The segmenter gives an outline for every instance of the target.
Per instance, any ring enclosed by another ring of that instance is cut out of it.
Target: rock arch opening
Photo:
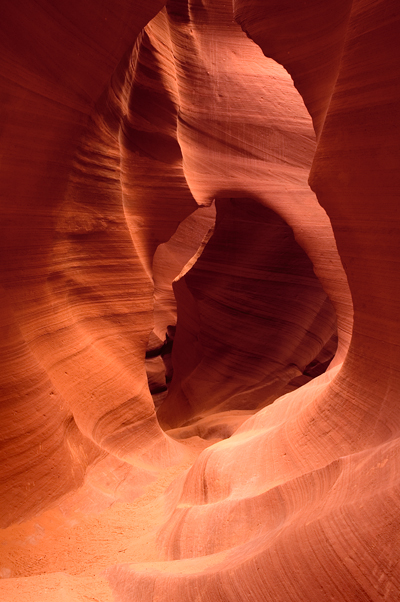
[[[337,327],[335,310],[315,274],[310,259],[296,241],[292,229],[277,213],[251,198],[220,198],[216,199],[216,220],[214,232],[194,266],[173,284],[177,302],[177,329],[172,357],[174,373],[168,394],[157,412],[161,423],[175,427],[221,411],[253,411],[267,405],[280,396],[307,382],[325,369],[335,353],[337,344]]]

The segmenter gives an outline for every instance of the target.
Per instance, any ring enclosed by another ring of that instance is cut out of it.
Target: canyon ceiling
[[[397,0],[112,0],[3,0],[0,9],[0,205],[1,301],[0,590],[3,601],[194,602],[397,602],[400,597],[400,12]]]

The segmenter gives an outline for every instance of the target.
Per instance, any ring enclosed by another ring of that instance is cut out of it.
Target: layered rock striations
[[[159,477],[160,486],[146,546],[126,537],[130,556],[108,560],[107,580],[117,600],[309,601],[396,601],[399,596],[398,486],[399,426],[398,217],[399,15],[394,0],[330,0],[326,3],[265,0],[138,2],[134,7],[122,1],[111,4],[45,2],[3,5],[0,67],[3,105],[1,183],[2,190],[1,413],[2,426],[1,519],[4,541],[21,540],[32,515],[39,524],[54,525],[54,513],[91,512],[116,502],[133,503]],[[66,583],[77,599],[97,587],[94,580],[66,575]],[[9,556],[1,560],[0,575],[13,576]],[[60,571],[56,562],[42,568],[44,574]]]
[[[295,240],[291,229],[277,214],[255,201],[248,199],[222,199],[217,201],[217,216],[214,234],[192,269],[174,285],[177,300],[178,326],[173,355],[175,365],[174,376],[168,396],[159,410],[158,417],[173,426],[178,426],[197,416],[228,410],[252,410],[267,404],[286,391],[287,384],[300,375],[336,332],[336,319],[334,310],[313,271],[311,262]]]
[[[134,331],[144,347],[151,322],[151,288],[143,268],[135,274],[134,263],[141,265],[135,254],[123,210],[119,177],[120,157],[115,157],[110,135],[94,107],[110,79],[124,53],[131,55],[132,44],[144,25],[161,8],[161,4],[140,4],[133,8],[122,2],[112,6],[92,7],[77,3],[66,6],[58,2],[21,5],[8,2],[3,5],[2,66],[2,139],[3,149],[1,173],[2,200],[2,285],[4,289],[3,337],[5,364],[2,370],[4,398],[2,419],[4,438],[3,525],[22,518],[28,513],[39,509],[82,482],[85,466],[102,453],[103,439],[107,437],[108,427],[97,424],[99,416],[109,415],[111,409],[128,403],[137,390],[148,396],[148,408],[140,413],[141,424],[149,420],[163,440],[161,430],[157,427],[150,395],[146,391],[145,371],[134,359],[141,350],[137,341],[129,350],[124,345],[130,324],[123,323],[136,313]],[[121,70],[116,70],[113,81],[117,94],[121,85]],[[103,115],[108,115],[113,129],[111,106]],[[106,244],[109,248],[108,260],[103,264]],[[149,328],[139,325],[148,319]],[[118,115],[116,128],[117,136],[120,128]],[[121,391],[109,394],[114,386]],[[112,386],[106,394],[107,382]]]

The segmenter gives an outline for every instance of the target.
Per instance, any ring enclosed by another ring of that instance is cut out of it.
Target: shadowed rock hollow
[[[399,597],[399,428],[400,353],[399,222],[400,15],[395,0],[331,0],[301,4],[294,0],[202,0],[83,2],[5,0],[2,6],[0,46],[1,101],[1,304],[0,589],[3,600],[152,602],[157,600],[295,602],[396,602]]]

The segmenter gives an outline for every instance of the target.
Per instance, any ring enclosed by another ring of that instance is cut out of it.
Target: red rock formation
[[[311,262],[296,242],[288,225],[272,211],[249,199],[225,199],[217,202],[217,220],[215,232],[197,263],[175,286],[178,308],[178,330],[174,345],[174,361],[176,365],[170,393],[157,414],[169,424],[176,426],[196,416],[227,410],[252,410],[269,403],[284,392],[286,384],[301,374],[332,336],[336,326],[335,313],[313,271]]]
[[[117,600],[309,601],[396,601],[399,596],[399,423],[397,405],[399,382],[398,262],[399,60],[400,17],[394,0],[330,0],[326,2],[235,0],[231,3],[173,0],[153,19],[163,2],[139,3],[134,9],[122,1],[112,5],[46,2],[3,5],[0,69],[3,79],[2,186],[2,416],[4,448],[1,497],[3,527],[36,515],[37,525],[50,533],[61,508],[68,528],[77,509],[86,516],[92,504],[104,507],[116,499],[131,503],[158,474],[164,484],[185,468],[150,512],[157,534],[129,541],[129,556],[114,555],[98,567],[117,565],[106,572]],[[176,277],[177,331],[173,351],[174,376],[167,397],[156,414],[147,381],[145,353],[151,335],[162,341],[168,325],[176,323],[171,281]],[[66,586],[71,599],[100,587],[94,579],[69,577],[53,586],[57,597]],[[336,329],[340,346],[328,371],[297,389],[309,364],[329,360]],[[3,542],[15,542],[22,558],[31,522],[5,529]],[[215,234],[208,240],[212,216],[193,209],[217,201]],[[44,587],[32,577],[22,586],[44,598]],[[0,576],[17,575],[9,557],[0,561]],[[192,258],[205,235],[208,242],[196,264]],[[52,560],[42,573],[66,569]],[[12,582],[2,590],[15,600]],[[354,306],[354,331],[348,281]]]
[[[59,496],[82,483],[85,467],[108,448],[125,457],[131,448],[141,455],[159,442],[163,465],[176,447],[166,439],[157,423],[142,361],[152,318],[152,286],[140,253],[133,246],[122,197],[121,157],[123,145],[119,144],[122,115],[126,114],[132,77],[131,62],[136,60],[138,45],[132,54],[131,48],[142,27],[160,9],[161,3],[141,3],[133,8],[121,2],[94,8],[88,5],[40,2],[27,4],[26,9],[9,2],[4,7],[2,46],[3,109],[2,142],[4,150],[1,169],[2,207],[2,283],[4,288],[3,385],[2,424],[5,432],[2,519],[3,526],[55,501]],[[133,444],[132,427],[139,438]]]

